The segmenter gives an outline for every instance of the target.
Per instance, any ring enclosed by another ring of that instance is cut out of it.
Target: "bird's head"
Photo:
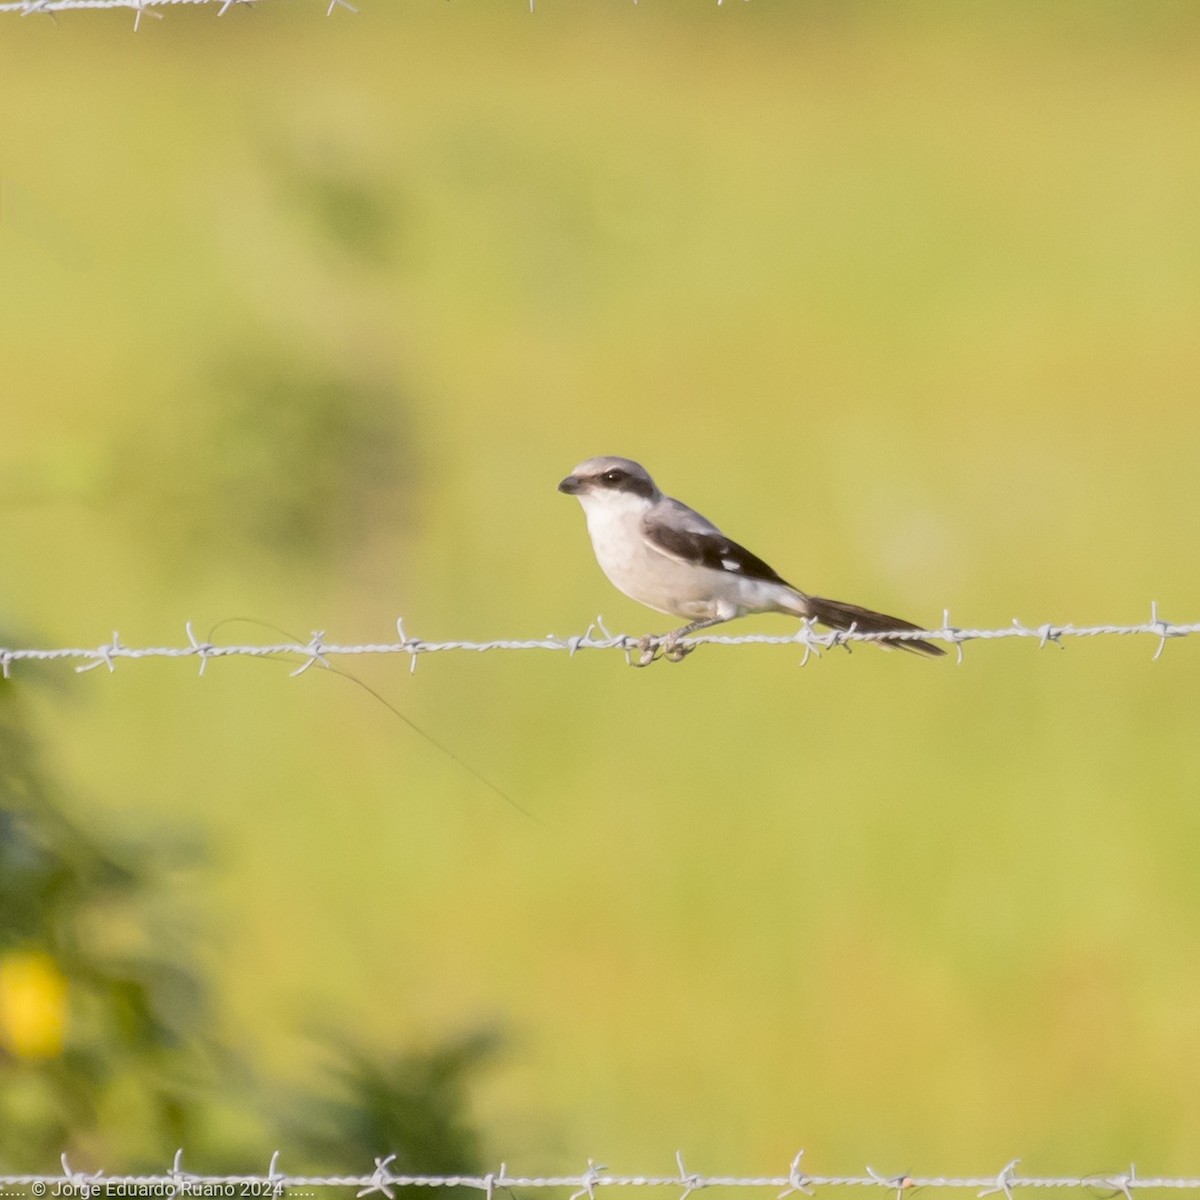
[[[643,508],[661,496],[659,490],[646,470],[635,461],[617,456],[600,456],[588,459],[576,466],[572,472],[558,484],[558,491],[577,497],[586,511],[601,505],[605,508]]]

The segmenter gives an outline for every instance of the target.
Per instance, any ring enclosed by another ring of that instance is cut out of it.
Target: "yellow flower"
[[[0,1046],[18,1058],[33,1059],[57,1057],[62,1051],[67,1015],[67,982],[50,955],[39,952],[11,952],[0,958]]]

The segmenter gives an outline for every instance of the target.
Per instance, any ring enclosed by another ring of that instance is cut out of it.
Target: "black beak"
[[[557,486],[557,490],[566,494],[577,494],[582,487],[583,481],[576,476],[570,475],[563,479]]]

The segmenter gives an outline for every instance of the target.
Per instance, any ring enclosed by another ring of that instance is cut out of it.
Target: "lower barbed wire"
[[[1084,1191],[1095,1197],[1121,1195],[1130,1200],[1134,1191],[1200,1190],[1200,1176],[1144,1176],[1132,1164],[1123,1172],[1055,1176],[1018,1173],[1019,1159],[1011,1160],[996,1173],[967,1176],[888,1174],[867,1166],[862,1174],[810,1174],[800,1168],[803,1152],[796,1154],[786,1172],[753,1175],[705,1174],[685,1167],[682,1152],[676,1152],[676,1173],[618,1174],[590,1159],[579,1174],[525,1175],[510,1170],[506,1162],[496,1172],[426,1175],[393,1171],[394,1156],[376,1158],[373,1169],[359,1173],[291,1174],[281,1168],[281,1151],[274,1151],[265,1173],[205,1174],[184,1169],[181,1150],[164,1173],[110,1174],[101,1169],[77,1170],[63,1153],[60,1170],[54,1173],[0,1174],[0,1188],[11,1195],[99,1196],[242,1197],[278,1196],[291,1189],[354,1188],[359,1199],[378,1193],[393,1200],[395,1187],[464,1188],[480,1191],[491,1200],[496,1189],[562,1190],[579,1199],[594,1200],[597,1189],[666,1189],[674,1200],[687,1200],[695,1191],[715,1187],[770,1191],[777,1200],[839,1188],[875,1188],[894,1193],[901,1200],[905,1192],[919,1190],[970,1190],[982,1199],[999,1194],[1010,1200],[1016,1191],[1028,1189],[1064,1189]]]

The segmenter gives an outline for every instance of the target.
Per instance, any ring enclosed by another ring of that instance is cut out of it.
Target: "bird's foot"
[[[697,648],[693,645],[686,645],[680,644],[680,639],[684,634],[685,630],[676,630],[669,633],[662,639],[661,646],[662,654],[668,661],[679,662]]]
[[[636,657],[631,659],[631,665],[638,667],[646,667],[661,657],[671,662],[679,662],[698,647],[681,644],[681,639],[690,631],[686,628],[674,630],[664,635],[644,635],[636,642]]]
[[[658,658],[660,653],[660,640],[658,636],[646,634],[639,639],[636,644],[637,656],[631,659],[631,665],[640,668],[648,666]]]

